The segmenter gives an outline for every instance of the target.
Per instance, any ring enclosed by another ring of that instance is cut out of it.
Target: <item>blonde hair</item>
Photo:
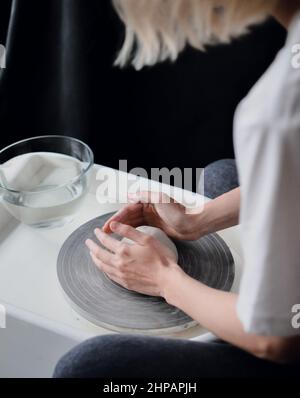
[[[131,62],[137,70],[146,65],[151,65],[167,59],[174,61],[187,44],[198,49],[204,49],[206,45],[229,42],[233,38],[246,33],[249,26],[262,21],[266,18],[275,6],[278,0],[112,0],[115,8],[126,27],[125,40],[116,60],[115,64],[122,67]]]

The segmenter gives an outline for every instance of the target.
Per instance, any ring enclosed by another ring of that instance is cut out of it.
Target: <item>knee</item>
[[[126,338],[125,336],[115,335],[107,335],[103,336],[99,336],[88,340],[73,348],[60,359],[55,368],[53,376],[55,378],[82,378],[105,377],[110,375],[112,370],[118,361],[126,353],[121,353],[129,346],[125,342]]]
[[[204,195],[212,199],[213,199],[239,186],[238,175],[235,160],[231,159],[223,159],[215,162],[207,166],[204,170],[201,176],[200,181],[200,186],[204,191]]]

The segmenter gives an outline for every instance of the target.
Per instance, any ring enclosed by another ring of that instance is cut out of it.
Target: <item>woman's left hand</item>
[[[130,226],[116,222],[111,222],[110,226],[112,231],[135,242],[131,245],[117,240],[99,229],[95,229],[95,234],[99,241],[105,248],[101,247],[91,240],[87,240],[86,244],[90,250],[90,254],[95,265],[108,275],[109,278],[126,288],[143,294],[164,297],[164,292],[167,284],[171,279],[171,275],[176,271],[183,272],[173,259],[172,254],[168,248],[164,246],[155,238],[141,232]]]

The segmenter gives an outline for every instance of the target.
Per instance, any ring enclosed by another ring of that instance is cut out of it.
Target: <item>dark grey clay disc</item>
[[[66,297],[73,309],[86,319],[99,326],[119,331],[176,332],[186,329],[196,324],[187,314],[168,304],[161,298],[146,296],[128,290],[113,282],[93,264],[84,241],[89,238],[97,242],[93,232],[96,227],[102,227],[106,221],[114,213],[110,213],[94,219],[86,223],[72,233],[62,246],[58,257],[57,268],[58,278]],[[229,291],[233,283],[234,277],[234,260],[228,247],[222,239],[216,234],[211,234],[195,242],[174,241],[178,251],[179,258],[178,262],[187,274],[211,287],[225,291]],[[199,303],[200,306],[206,303]]]

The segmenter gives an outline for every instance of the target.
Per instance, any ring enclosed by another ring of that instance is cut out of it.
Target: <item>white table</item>
[[[93,170],[92,185],[79,213],[73,221],[63,227],[54,229],[34,229],[19,223],[0,205],[0,304],[5,306],[7,314],[6,329],[0,329],[0,377],[50,377],[56,362],[65,352],[78,343],[93,336],[112,332],[94,325],[77,315],[70,307],[64,298],[59,286],[56,273],[56,259],[61,246],[64,241],[74,230],[87,221],[97,216],[119,209],[122,204],[98,204],[95,193],[97,189],[96,172],[110,170],[101,166],[95,166]],[[231,228],[219,233],[232,250],[237,266],[233,290],[238,290],[241,271],[240,248],[238,228]],[[194,338],[205,339],[210,336],[198,325],[190,330],[171,336],[178,338]],[[120,194],[126,198],[127,187],[132,183],[131,175],[115,171],[121,179]],[[140,179],[140,186],[144,189],[149,187],[149,180]],[[152,187],[160,187],[169,194],[169,187],[153,182]],[[183,192],[175,187],[171,193],[176,197]]]

